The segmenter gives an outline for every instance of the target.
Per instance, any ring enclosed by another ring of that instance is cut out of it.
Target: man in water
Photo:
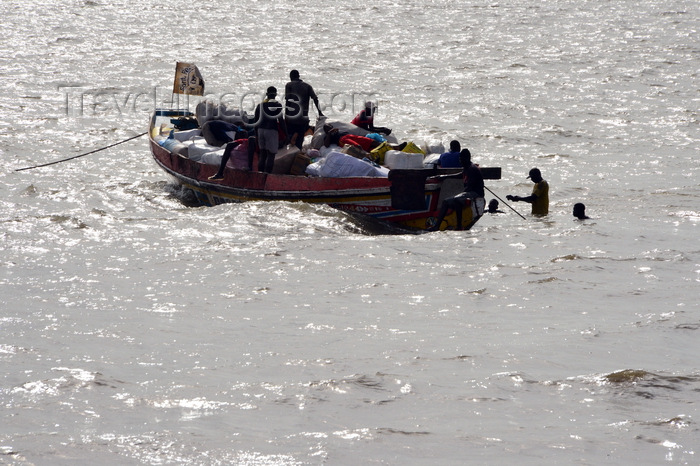
[[[529,172],[528,178],[532,180],[535,184],[531,195],[524,197],[510,195],[506,196],[507,199],[516,202],[526,202],[532,204],[532,209],[531,213],[534,215],[543,216],[548,214],[549,202],[549,185],[542,177],[540,170],[536,168],[532,168]]]
[[[486,212],[491,214],[500,213],[504,213],[504,212],[498,209],[499,204],[497,200],[496,199],[492,199],[489,203]]]
[[[318,112],[319,118],[324,116],[320,108],[318,98],[311,85],[301,80],[298,70],[292,70],[290,73],[290,80],[285,87],[285,117],[288,134],[290,140],[296,135],[295,146],[301,149],[305,134],[309,128],[309,119],[308,115],[309,107],[309,101],[313,100]]]
[[[280,129],[287,135],[287,130],[283,116],[283,109],[282,104],[275,100],[277,93],[277,89],[273,86],[269,86],[266,92],[266,97],[262,103],[258,104],[255,110],[254,121],[254,126],[257,131],[257,139],[259,151],[258,171],[271,173],[274,165],[274,159],[280,145]],[[285,139],[285,144],[288,140],[289,139]]]
[[[484,180],[479,167],[471,162],[471,155],[469,149],[462,149],[460,153],[460,161],[463,167],[464,191],[453,197],[445,199],[442,203],[437,221],[435,225],[428,230],[431,231],[438,231],[449,209],[453,209],[456,214],[457,225],[456,230],[462,230],[462,212],[468,201],[474,202],[475,199],[484,197]]]
[[[576,203],[573,207],[573,216],[580,220],[583,220],[591,218],[585,215],[585,205],[582,203]]]

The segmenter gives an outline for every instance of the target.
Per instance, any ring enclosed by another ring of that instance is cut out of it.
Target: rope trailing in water
[[[39,165],[33,166],[17,169],[14,171],[21,171],[43,167],[44,167],[64,162],[78,158],[101,151],[118,145],[140,137],[148,134],[148,132],[144,132],[129,138],[107,146],[85,153],[64,159],[52,162]]]
[[[526,218],[517,211],[507,203],[504,201],[492,191],[487,187],[485,185],[485,189],[487,190],[493,195],[500,201],[512,210],[524,220],[526,220]]]

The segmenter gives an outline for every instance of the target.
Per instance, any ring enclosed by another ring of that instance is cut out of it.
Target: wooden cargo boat
[[[462,191],[461,169],[442,169],[434,168],[389,170],[389,177],[347,177],[337,178],[302,175],[275,174],[239,169],[226,168],[223,179],[214,181],[207,179],[217,172],[217,166],[192,160],[185,156],[173,153],[158,143],[155,138],[162,130],[161,125],[164,118],[183,116],[183,112],[157,110],[152,116],[149,133],[149,140],[152,155],[157,164],[180,184],[193,191],[199,203],[207,205],[247,201],[298,201],[310,203],[321,203],[351,214],[366,216],[410,230],[428,230],[434,226],[442,200]],[[484,210],[484,199],[466,205],[462,214],[462,229],[467,230],[477,222]],[[450,212],[440,226],[440,230],[457,229],[455,212]],[[481,168],[485,179],[500,179],[500,168]]]

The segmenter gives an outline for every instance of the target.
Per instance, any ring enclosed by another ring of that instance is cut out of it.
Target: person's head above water
[[[576,203],[573,207],[573,216],[577,218],[578,219],[585,219],[590,218],[585,215],[585,205],[582,203]]]

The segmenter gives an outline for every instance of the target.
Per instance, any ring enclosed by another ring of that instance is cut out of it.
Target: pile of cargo
[[[282,146],[276,154],[272,173],[328,177],[387,177],[391,169],[409,169],[430,167],[435,159],[444,149],[442,143],[424,144],[420,146],[412,141],[399,142],[393,133],[389,135],[374,133],[353,124],[341,121],[332,121],[323,116],[317,120],[314,129],[310,128],[300,149],[293,145]],[[158,143],[171,152],[198,162],[217,166],[221,164],[226,145],[217,145],[219,141],[213,140],[203,129],[205,124],[213,120],[223,120],[251,136],[255,133],[248,130],[246,115],[219,107],[213,108],[211,103],[206,101],[197,106],[195,128],[177,130],[177,120],[174,128],[164,124],[154,137]],[[247,146],[243,144],[233,150],[226,166],[230,168],[246,170],[251,168]],[[329,127],[343,136],[329,142],[328,135]],[[232,140],[242,136],[230,134]],[[257,167],[257,161],[253,161],[252,167]],[[194,119],[188,116],[188,122]]]

